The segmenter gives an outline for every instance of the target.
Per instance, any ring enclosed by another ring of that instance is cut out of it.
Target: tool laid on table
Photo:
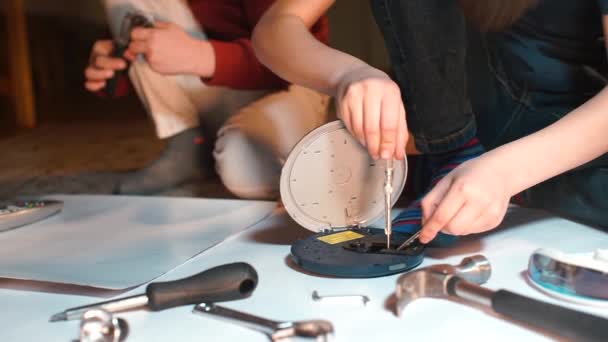
[[[83,313],[93,308],[100,308],[112,313],[122,311],[146,307],[152,311],[159,311],[179,306],[204,302],[216,302],[236,300],[249,297],[257,285],[258,275],[254,268],[246,263],[233,263],[215,267],[197,274],[190,277],[173,281],[152,283],[147,285],[145,294],[139,295],[68,309],[51,317],[50,322],[80,319]]]
[[[547,294],[560,299],[586,305],[608,306],[608,250],[598,250],[586,253],[567,254],[557,250],[545,249],[539,249],[532,254],[529,260],[527,276],[536,287]]]
[[[271,340],[275,341],[291,337],[296,337],[313,338],[319,341],[328,341],[333,336],[334,330],[332,323],[325,320],[313,320],[289,322],[283,322],[270,320],[242,312],[212,304],[202,303],[194,307],[193,312],[197,314],[208,315],[242,325],[246,327],[268,335]]]
[[[393,163],[393,159],[386,160],[384,191],[385,193],[385,233],[387,238],[386,247],[387,250],[390,249],[392,229],[392,218],[391,212],[393,204],[392,197],[392,192],[393,190],[392,185]]]
[[[281,199],[289,215],[301,226],[316,233],[294,243],[291,248],[291,256],[297,265],[310,272],[337,277],[362,278],[383,276],[407,271],[419,265],[424,257],[424,246],[417,242],[401,250],[395,249],[412,235],[391,230],[390,218],[391,209],[403,190],[407,173],[407,160],[374,161],[364,147],[350,134],[341,121],[335,121],[324,125],[309,133],[293,148],[282,170],[280,184]],[[386,223],[383,228],[371,226],[384,217]]]
[[[495,312],[522,323],[535,326],[556,334],[578,341],[608,341],[608,319],[603,318],[540,301],[505,290],[495,291],[479,286],[489,279],[491,272],[491,267],[487,259],[479,254],[465,259],[457,266],[443,264],[430,266],[410,272],[399,277],[395,294],[397,299],[396,308],[397,315],[401,315],[407,305],[417,299],[426,297],[439,298],[458,298],[466,302],[490,308]]]
[[[316,290],[312,292],[312,299],[315,301],[324,301],[322,302],[329,301],[344,301],[344,300],[356,303],[360,303],[365,306],[370,300],[369,296],[356,294],[348,295],[325,295],[321,296]]]
[[[61,211],[63,207],[63,202],[52,200],[16,200],[18,201],[0,202],[0,232],[8,230],[36,222],[44,219]]]
[[[111,56],[115,58],[124,58],[123,56],[131,41],[131,33],[134,28],[139,27],[143,27],[150,28],[154,27],[154,19],[152,15],[141,12],[128,12],[123,19],[121,25],[120,30],[117,35],[114,44],[112,54]],[[117,70],[112,78],[108,79],[106,83],[105,91],[108,96],[115,96],[119,79],[124,74],[125,70]]]
[[[78,342],[120,342],[126,340],[129,332],[128,323],[124,320],[120,318],[116,318],[110,313],[101,309],[92,309],[85,312],[82,317]]]

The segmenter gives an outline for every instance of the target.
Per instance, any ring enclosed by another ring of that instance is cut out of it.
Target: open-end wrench
[[[80,329],[79,339],[73,342],[120,342],[125,341],[128,335],[129,327],[127,322],[123,319],[114,317],[111,313],[102,309],[92,309],[87,311],[83,314]]]
[[[240,324],[251,329],[261,332],[269,336],[272,341],[276,341],[290,337],[298,336],[299,337],[313,338],[319,341],[328,341],[333,334],[334,330],[331,322],[324,320],[313,320],[290,322],[282,322],[270,320],[224,307],[208,303],[202,303],[194,307],[193,312],[197,314],[210,315],[225,320]]]

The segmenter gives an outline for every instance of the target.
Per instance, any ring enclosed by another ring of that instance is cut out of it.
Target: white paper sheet
[[[0,277],[88,286],[114,290],[122,290],[142,284],[158,277],[230,236],[251,226],[269,216],[276,206],[276,202],[209,199],[165,198],[114,196],[71,196],[62,195],[47,197],[64,201],[64,209],[62,213],[34,224],[9,231],[0,233]]]
[[[295,265],[289,256],[291,244],[298,239],[312,234],[291,220],[284,212],[277,210],[273,215],[251,228],[191,260],[161,277],[159,281],[179,279],[228,262],[245,261],[255,267],[259,276],[259,283],[253,295],[247,299],[223,303],[227,307],[276,320],[326,319],[331,321],[335,328],[334,342],[402,341],[531,342],[556,342],[556,337],[462,303],[443,299],[426,298],[418,300],[408,306],[400,318],[392,313],[397,275],[367,279],[345,279],[317,276],[304,272]],[[464,237],[452,248],[429,250],[421,267],[439,263],[457,264],[464,257],[479,254],[485,255],[492,265],[492,275],[485,287],[492,289],[505,289],[540,300],[607,317],[608,311],[604,308],[583,306],[559,301],[540,292],[528,284],[524,276],[530,254],[538,248],[555,248],[572,254],[608,247],[608,233],[534,210],[518,208],[510,213],[502,227],[487,234]],[[37,341],[69,341],[77,336],[80,321],[61,323],[47,323],[50,316],[67,308],[93,303],[96,299],[78,295],[29,290],[27,286],[22,287],[16,282],[3,287],[0,280],[0,341],[22,342]],[[212,341],[217,342],[226,341],[269,342],[266,335],[232,323],[192,313],[192,304],[159,312],[140,310],[116,315],[129,322],[129,342],[171,341],[188,342]],[[364,307],[324,303],[313,301],[310,294],[315,290],[322,294],[365,294],[372,300]],[[146,289],[143,285],[119,296],[141,294]]]

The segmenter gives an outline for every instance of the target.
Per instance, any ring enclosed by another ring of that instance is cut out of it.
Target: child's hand
[[[404,159],[408,133],[405,117],[405,111],[398,85],[394,82],[383,72],[368,66],[348,71],[343,77],[338,87],[337,106],[339,115],[350,132],[359,140],[362,145],[366,146],[371,156],[375,159],[381,158],[386,159],[394,158],[399,159]]]
[[[180,27],[172,23],[162,22],[157,21],[154,28],[150,28],[136,27],[131,33],[131,42],[125,54],[126,58],[132,61],[140,54],[144,55],[147,62],[153,70],[159,73],[168,75],[181,74],[196,74],[203,77],[211,77],[215,64],[215,54],[212,48],[208,42],[196,39],[192,37]]]
[[[430,242],[440,231],[451,235],[464,235],[486,231],[496,228],[503,220],[512,195],[507,181],[509,176],[504,164],[500,158],[492,158],[488,154],[465,162],[443,178],[423,199],[421,203],[424,217],[420,240],[423,244]]]
[[[106,85],[106,81],[114,76],[115,71],[125,69],[127,65],[126,61],[121,58],[114,58],[110,56],[114,48],[113,41],[109,40],[100,40],[95,43],[92,49],[89,64],[85,70],[85,88],[91,92],[95,92],[103,89]]]

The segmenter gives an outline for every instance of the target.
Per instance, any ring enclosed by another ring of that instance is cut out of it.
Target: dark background
[[[143,167],[162,151],[163,143],[156,138],[152,126],[135,94],[116,100],[101,99],[85,91],[83,72],[88,60],[91,47],[95,40],[109,37],[101,1],[85,0],[27,0],[26,6],[29,40],[36,108],[37,126],[31,130],[16,127],[12,98],[0,95],[0,199],[20,196],[53,193],[111,193],[114,184],[124,172]],[[382,40],[370,14],[367,0],[341,0],[330,10],[331,40],[334,47],[353,54],[375,66],[388,70],[388,64]],[[202,184],[187,184],[168,191],[163,195],[218,197],[231,197],[216,178]],[[0,76],[9,74],[6,17],[3,8],[7,4],[2,0],[0,10]]]

